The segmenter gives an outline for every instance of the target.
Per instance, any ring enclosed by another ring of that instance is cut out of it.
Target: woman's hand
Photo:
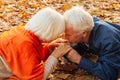
[[[61,45],[60,43],[58,47],[56,47],[56,48],[52,53],[51,55],[57,58],[57,59],[61,57],[66,54],[72,49],[71,46],[65,43],[61,43]]]
[[[65,43],[69,44],[68,40],[67,40],[60,38],[56,38],[58,39],[54,40],[48,44],[48,46],[51,52],[52,51],[56,48],[54,47],[58,47],[61,43]]]

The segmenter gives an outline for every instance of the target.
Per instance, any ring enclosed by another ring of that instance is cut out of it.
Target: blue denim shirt
[[[87,50],[95,53],[98,54],[99,57],[97,62],[96,63],[84,57],[81,60],[78,66],[81,68],[82,68],[96,76],[100,77],[103,80],[117,80],[118,74],[120,70],[120,25],[110,23],[99,19],[95,17],[93,17],[94,21],[94,27],[92,31],[91,32],[89,40],[89,47],[83,46],[84,45],[79,45],[75,46],[77,51],[81,53],[81,50]]]

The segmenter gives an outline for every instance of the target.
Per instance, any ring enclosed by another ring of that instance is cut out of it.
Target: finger
[[[68,42],[68,40],[61,38],[60,37],[57,41],[57,42],[62,43]]]

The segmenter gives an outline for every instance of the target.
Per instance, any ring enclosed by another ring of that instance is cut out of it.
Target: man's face
[[[76,43],[83,42],[83,37],[82,33],[81,33],[74,31],[72,27],[70,27],[66,29],[65,32],[65,39],[69,40],[71,43]]]

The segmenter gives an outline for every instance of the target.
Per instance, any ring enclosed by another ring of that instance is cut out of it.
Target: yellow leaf
[[[2,13],[0,13],[0,17],[3,17],[4,14]]]
[[[31,7],[33,8],[37,8],[40,7],[36,4],[31,4]]]
[[[27,18],[28,14],[27,13],[23,13],[22,15],[22,19],[23,19]]]
[[[65,10],[69,9],[70,7],[71,9],[71,5],[67,4],[63,4],[60,8],[60,9]]]
[[[0,8],[1,8],[4,2],[3,0],[0,0]]]
[[[27,2],[29,0],[22,0],[22,2]]]

